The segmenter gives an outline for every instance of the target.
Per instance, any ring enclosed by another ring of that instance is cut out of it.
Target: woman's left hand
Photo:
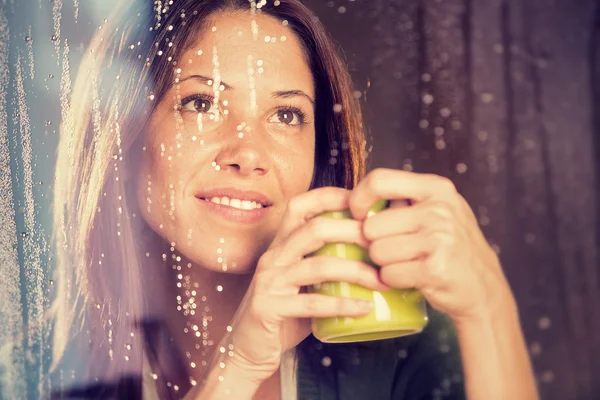
[[[487,242],[470,207],[449,179],[440,176],[388,169],[375,169],[368,174],[350,194],[350,209],[355,220],[363,220],[363,234],[369,242],[369,254],[372,260],[381,267],[380,278],[386,285],[396,288],[416,288],[422,293],[432,307],[448,315],[455,323],[481,316],[507,300],[512,300],[512,295],[496,254]],[[366,219],[370,206],[378,199],[390,199],[390,207]]]

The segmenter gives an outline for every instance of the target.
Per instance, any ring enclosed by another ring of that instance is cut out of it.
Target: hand
[[[370,243],[368,247],[371,259],[381,267],[380,274],[381,281],[393,288],[418,288],[431,306],[448,315],[456,323],[472,317],[479,317],[500,303],[512,297],[497,256],[484,237],[471,209],[449,179],[434,175],[421,174],[389,169],[377,169],[372,171],[359,183],[350,196],[350,209],[354,218],[363,221],[363,234]],[[389,209],[384,210],[365,220],[369,207],[380,198],[391,200]]]
[[[376,290],[390,289],[380,282],[376,270],[365,263],[324,256],[304,257],[330,242],[344,242],[367,246],[366,242],[362,235],[360,222],[348,219],[340,220],[323,217],[312,218],[325,211],[347,209],[350,192],[345,189],[326,187],[306,192],[292,199],[288,204],[280,229],[268,250],[260,258],[252,281],[234,319],[230,341],[233,345],[234,355],[229,359],[238,370],[247,370],[256,380],[265,380],[279,368],[281,354],[294,347],[311,332],[310,318],[344,316],[356,317],[369,314],[372,304],[366,301],[301,292],[302,287],[330,281],[342,281],[354,283]]]

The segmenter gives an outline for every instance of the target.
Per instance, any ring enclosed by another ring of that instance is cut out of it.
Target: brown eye
[[[195,113],[204,114],[214,112],[216,112],[212,97],[198,94],[184,98],[181,102],[181,106],[177,109],[184,111]]]
[[[196,111],[200,113],[205,113],[209,112],[212,106],[212,103],[206,99],[197,99],[195,100],[194,101],[193,106],[195,110]]]
[[[290,110],[279,110],[277,113],[280,122],[286,124],[291,124],[294,120],[294,113]]]

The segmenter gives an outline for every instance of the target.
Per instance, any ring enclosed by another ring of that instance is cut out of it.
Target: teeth
[[[230,199],[226,197],[214,197],[210,199],[204,199],[207,201],[218,204],[225,205],[239,209],[250,210],[263,208],[262,204],[254,201],[235,199]]]

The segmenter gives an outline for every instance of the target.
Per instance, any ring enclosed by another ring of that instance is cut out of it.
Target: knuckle
[[[290,216],[296,216],[300,214],[301,212],[303,202],[303,198],[301,194],[291,198],[288,202],[286,208],[286,213]]]
[[[375,241],[369,246],[368,251],[369,258],[377,265],[382,265],[384,261],[382,257],[381,256],[381,242],[379,241]]]
[[[285,274],[281,273],[278,273],[273,276],[270,280],[271,284],[271,286],[278,288],[283,288],[287,287],[289,283],[287,278]]]
[[[442,176],[438,176],[438,183],[444,192],[449,193],[456,193],[457,189],[453,181],[450,179],[446,177]]]
[[[449,231],[447,230],[449,229],[440,229],[433,231],[431,234],[432,239],[439,245],[445,246],[444,245],[452,244],[454,241],[454,236],[453,232]],[[450,228],[453,229],[455,228]]]
[[[315,217],[310,220],[307,225],[308,232],[312,235],[317,238],[321,238],[326,232],[326,228],[331,221],[327,221],[322,217]]]
[[[365,239],[370,240],[374,239],[376,234],[376,227],[374,223],[372,218],[367,218],[363,223],[363,224],[362,232]]]
[[[311,315],[315,314],[318,309],[319,301],[318,302],[318,297],[314,295],[306,295],[305,297],[304,304],[304,308],[306,312],[310,315]]]
[[[346,271],[349,276],[360,277],[363,272],[364,272],[364,268],[363,267],[359,261],[354,261],[346,263],[349,264],[344,266],[344,270]]]
[[[325,263],[325,257],[321,256],[317,256],[315,257],[311,257],[307,258],[308,264],[306,269],[308,274],[315,277],[327,277],[327,265],[329,265]]]
[[[431,213],[435,216],[437,220],[441,219],[444,220],[449,219],[451,218],[453,214],[450,205],[444,202],[436,202],[432,204],[431,204],[429,208],[429,212]]]
[[[380,184],[385,178],[386,172],[384,169],[380,168],[375,168],[377,169],[374,169],[367,175],[366,180],[367,186],[372,192],[377,193],[377,189],[378,189]]]
[[[341,297],[335,297],[333,301],[334,301],[334,305],[335,309],[338,314],[342,314],[349,308],[348,305],[349,301],[347,298]]]

